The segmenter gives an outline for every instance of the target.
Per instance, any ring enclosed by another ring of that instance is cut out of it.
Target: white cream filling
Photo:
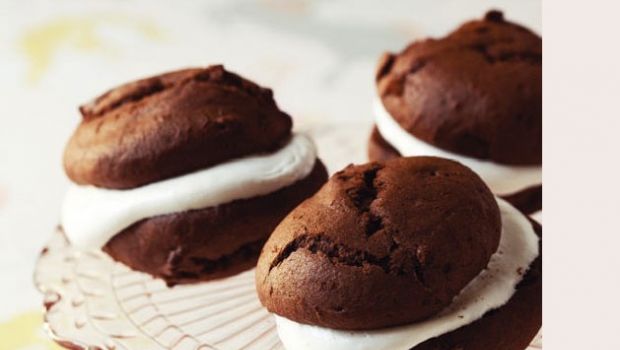
[[[494,193],[503,194],[509,194],[542,183],[542,166],[516,166],[504,165],[461,155],[446,151],[418,139],[405,130],[385,109],[382,102],[377,98],[373,103],[376,125],[381,135],[403,156],[436,156],[455,160],[470,168],[484,180]]]
[[[287,350],[347,350],[351,349],[362,350],[390,350],[409,349],[427,340],[452,331],[478,320],[487,312],[502,306],[513,296],[517,284],[522,280],[523,275],[539,254],[538,238],[527,218],[504,200],[497,198],[502,218],[502,231],[498,250],[491,258],[487,267],[476,277],[457,295],[449,306],[437,315],[424,321],[397,327],[368,331],[343,331],[298,323],[276,315],[277,330],[281,340]]]
[[[71,186],[64,200],[61,213],[61,224],[72,245],[88,248],[100,248],[121,230],[143,219],[154,216],[210,207],[238,200],[264,195],[278,190],[306,177],[313,169],[317,155],[314,143],[306,136],[295,133],[287,145],[271,154],[252,156],[233,160],[188,174],[152,183],[136,188],[124,190],[103,189],[92,186]]]

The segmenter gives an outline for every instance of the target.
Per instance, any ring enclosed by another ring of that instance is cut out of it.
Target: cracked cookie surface
[[[433,157],[411,157],[348,167],[332,176],[320,191],[293,210],[278,226],[264,247],[257,266],[256,283],[261,302],[272,312],[297,322],[338,329],[374,329],[414,322],[433,315],[451,302],[452,298],[485,267],[498,246],[501,227],[499,209],[491,192],[475,173],[456,162]]]
[[[500,12],[491,11],[481,20],[466,23],[446,37],[413,42],[398,54],[385,53],[378,66],[376,78],[379,96],[387,111],[402,127],[417,138],[443,149],[463,155],[505,164],[537,165],[542,163],[542,38],[523,27],[505,20]]]
[[[80,108],[83,119],[65,148],[64,165],[67,174],[73,182],[107,188],[123,189],[136,187],[182,174],[248,155],[270,152],[281,146],[290,137],[292,122],[289,116],[278,109],[270,89],[261,87],[217,65],[204,68],[187,69],[164,74],[128,83],[111,90]]]

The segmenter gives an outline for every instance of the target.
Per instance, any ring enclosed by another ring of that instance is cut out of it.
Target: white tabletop
[[[224,63],[226,67],[274,90],[276,100],[282,109],[290,113],[298,125],[328,122],[356,128],[371,127],[371,100],[374,94],[373,73],[378,56],[385,50],[399,50],[411,39],[444,34],[466,20],[480,17],[490,8],[502,9],[508,19],[521,23],[541,33],[540,0],[514,1],[411,1],[407,0],[384,2],[351,0],[341,1],[268,0],[256,1],[176,1],[174,7],[163,1],[71,1],[63,0],[26,2],[0,1],[0,61],[0,273],[4,281],[0,302],[0,339],[9,341],[9,348],[47,349],[53,346],[39,337],[41,296],[34,288],[32,280],[35,259],[57,223],[61,201],[68,184],[61,165],[64,144],[79,121],[77,106],[119,83],[168,70],[189,66]],[[350,162],[362,162],[366,154],[361,141]]]

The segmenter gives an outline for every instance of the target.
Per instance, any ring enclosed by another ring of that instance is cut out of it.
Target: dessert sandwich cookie
[[[317,156],[314,144],[307,136],[291,132],[292,124],[290,116],[279,110],[270,91],[218,66],[181,70],[129,83],[111,90],[80,108],[82,120],[67,144],[64,156],[65,171],[73,183],[64,200],[61,216],[61,227],[72,246],[102,249],[115,259],[134,269],[162,278],[170,285],[226,277],[254,266],[264,242],[275,227],[289,211],[320,188],[327,178],[326,169]]]
[[[521,208],[530,213],[542,209],[542,40],[540,36],[521,26],[505,20],[501,12],[491,11],[483,19],[466,23],[446,37],[413,42],[398,54],[385,53],[377,67],[376,80],[378,97],[374,102],[375,125],[369,141],[368,152],[371,161],[403,156],[426,155],[454,159],[469,167],[482,177],[494,193],[501,195],[514,195],[511,199]]]
[[[356,349],[509,350],[525,349],[541,327],[541,227],[504,200],[494,196],[482,180],[470,169],[454,161],[435,157],[408,157],[347,167],[333,175],[316,194],[303,202],[280,223],[263,248],[256,270],[256,286],[261,303],[275,315],[279,335],[287,350],[315,349],[332,350]]]

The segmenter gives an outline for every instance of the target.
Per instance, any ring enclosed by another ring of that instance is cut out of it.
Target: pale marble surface
[[[61,166],[61,156],[65,142],[79,120],[77,106],[116,84],[139,77],[186,66],[223,62],[229,68],[274,89],[276,98],[281,107],[295,117],[298,124],[335,123],[344,128],[369,128],[371,121],[371,99],[374,93],[372,77],[377,58],[383,50],[400,50],[409,40],[427,35],[442,35],[465,20],[481,16],[489,7],[505,10],[507,17],[541,31],[540,0],[400,1],[383,2],[350,0],[342,1],[265,0],[261,1],[176,1],[173,6],[163,1],[79,1],[57,0],[22,2],[24,1],[0,1],[0,20],[3,24],[0,34],[0,97],[0,272],[10,287],[3,289],[0,305],[0,327],[13,318],[40,307],[40,297],[33,287],[32,273],[36,256],[58,221],[60,202],[68,184]],[[364,161],[363,139],[349,151],[353,162]],[[319,144],[319,151],[325,153],[342,151]]]

